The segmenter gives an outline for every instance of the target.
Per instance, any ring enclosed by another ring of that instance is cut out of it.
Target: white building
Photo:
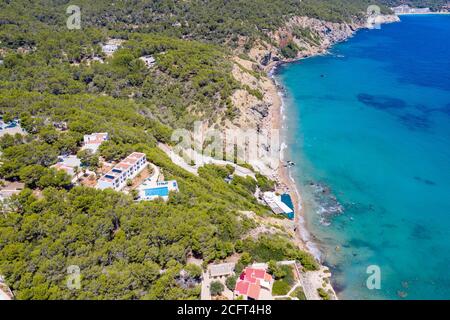
[[[0,301],[3,300],[12,300],[13,296],[13,295],[9,287],[5,283],[2,275],[0,275]]]
[[[116,165],[111,170],[98,180],[96,188],[104,190],[103,189],[111,188],[115,190],[121,190],[125,186],[128,179],[132,179],[138,175],[147,165],[146,156],[144,153],[134,152],[127,157]]]
[[[120,39],[109,39],[106,43],[101,46],[102,52],[109,56],[113,55],[120,47],[124,40]]]
[[[20,182],[6,182],[6,184],[2,187],[0,187],[0,200],[4,200],[9,198],[13,195],[19,194],[25,187],[25,184]]]
[[[138,59],[142,60],[144,62],[147,68],[150,68],[155,65],[156,61],[153,56],[149,55],[145,55],[147,56],[143,56]]]
[[[6,134],[14,135],[17,133],[24,135],[26,134],[25,130],[21,127],[19,120],[15,119],[7,123],[4,122],[2,118],[0,118],[0,137]]]
[[[83,150],[85,149],[89,149],[94,153],[96,152],[101,144],[109,139],[109,137],[108,133],[93,133],[89,135],[84,135],[84,144],[82,148]]]
[[[390,9],[392,9],[396,15],[403,14],[420,14],[429,13],[432,11],[428,8],[412,8],[407,5],[401,5]]]
[[[213,264],[208,266],[208,268],[209,276],[214,279],[230,276],[234,274],[235,264],[236,263],[224,263],[220,264]]]
[[[75,167],[79,168],[80,170],[81,166],[81,162],[79,158],[75,155],[71,155],[69,156],[62,156],[58,157],[58,161],[55,165],[51,166],[51,167],[56,169],[65,171],[71,178],[72,183],[76,182],[77,178],[75,170]]]
[[[107,44],[102,46],[102,52],[106,54],[107,55],[111,55],[116,51],[118,50],[119,46],[114,44]]]
[[[265,192],[263,198],[266,203],[271,209],[274,213],[279,214],[283,214],[289,217],[290,218],[292,217],[294,213],[292,209],[286,204],[281,200],[281,196],[276,195],[274,192]]]

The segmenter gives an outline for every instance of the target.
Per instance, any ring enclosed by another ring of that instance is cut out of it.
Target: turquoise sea
[[[284,125],[288,159],[296,163],[291,172],[305,198],[307,226],[321,248],[323,261],[332,268],[334,284],[340,298],[347,299],[450,299],[450,40],[450,15],[401,16],[402,23],[383,25],[380,30],[362,30],[346,42],[334,46],[329,55],[314,57],[280,67],[275,77],[285,88]],[[379,266],[381,273],[381,288],[369,290],[366,285],[367,268],[372,265]]]

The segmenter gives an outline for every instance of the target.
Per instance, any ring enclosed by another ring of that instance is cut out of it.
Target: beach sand
[[[318,245],[314,242],[312,237],[305,225],[305,208],[301,194],[295,182],[291,177],[289,171],[289,167],[284,166],[286,159],[281,158],[279,165],[272,178],[276,181],[277,186],[276,191],[280,193],[289,193],[294,206],[295,212],[294,220],[287,224],[292,232],[294,243],[301,249],[310,253],[320,261],[321,255]],[[269,115],[266,120],[264,126],[268,128],[279,130],[282,134],[283,118],[282,111],[284,106],[282,95],[273,76],[273,72],[279,64],[275,62],[266,66],[265,70],[271,79],[271,83],[265,87],[266,94],[270,96],[272,103],[269,111]],[[324,278],[331,276],[328,267],[321,265],[320,271],[309,272],[305,280],[309,288],[320,288],[325,283],[327,291],[332,292],[334,296],[333,299],[337,299],[337,296],[329,281],[324,283]],[[281,135],[281,143],[284,143],[283,138]],[[321,298],[317,295],[317,299]]]

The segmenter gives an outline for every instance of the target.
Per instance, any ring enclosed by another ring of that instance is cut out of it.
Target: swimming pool
[[[145,188],[144,193],[146,197],[159,196],[163,197],[169,195],[169,191],[168,187],[158,187],[160,188],[156,188],[146,189]]]
[[[294,217],[294,211],[295,213],[293,202],[292,204],[292,200],[290,196],[290,195],[285,193],[281,195],[281,201],[289,207],[293,212],[285,215],[290,219],[293,219]]]

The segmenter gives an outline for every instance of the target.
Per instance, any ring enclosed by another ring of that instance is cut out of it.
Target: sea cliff
[[[374,28],[378,24],[400,22],[399,18],[394,15],[385,15],[370,19],[360,19],[347,23],[328,22],[312,18],[299,16],[293,17],[277,30],[267,34],[270,41],[259,41],[251,48],[246,57],[241,54],[237,54],[233,58],[234,65],[233,76],[250,91],[242,89],[235,92],[232,98],[233,103],[240,111],[239,117],[235,121],[227,123],[228,127],[237,127],[280,130],[282,128],[283,88],[273,79],[273,71],[281,64],[290,62],[320,54],[326,54],[328,49],[336,43],[347,40],[357,31],[364,28]],[[277,168],[268,168],[262,173],[275,181],[277,192],[290,194],[296,211],[295,219],[289,226],[293,240],[301,249],[308,251],[321,261],[320,252],[312,236],[304,226],[304,215],[301,195],[289,173],[289,169],[285,167],[282,157]],[[329,280],[330,272],[326,266],[321,266],[321,270],[314,272],[308,272],[305,282],[309,282],[308,286],[317,288],[324,286],[334,299],[338,298]],[[251,91],[258,91],[262,93],[262,97],[256,97]],[[287,47],[293,49],[289,52],[285,52]],[[317,299],[321,298],[317,294]]]

